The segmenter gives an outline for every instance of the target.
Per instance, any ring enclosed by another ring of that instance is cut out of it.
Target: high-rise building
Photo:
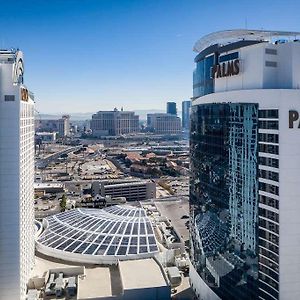
[[[176,102],[167,102],[167,112],[168,114],[177,115],[177,111]]]
[[[168,134],[166,135],[175,134],[180,134],[181,132],[181,123],[180,118],[175,115],[171,114],[159,113],[156,113],[152,114],[147,114],[147,124],[148,130],[155,132],[157,134]]]
[[[65,137],[70,135],[70,116],[68,115],[63,115],[58,121],[58,133],[60,137]]]
[[[37,133],[38,132],[57,132],[60,138],[61,137],[62,138],[67,136],[70,135],[70,116],[68,115],[64,115],[59,119],[49,119],[35,120],[35,125]]]
[[[27,89],[23,82],[23,57],[21,51],[8,51],[0,50],[0,129],[0,178],[0,299],[7,300],[21,300],[25,299],[26,291],[26,285],[29,279],[34,260],[34,210],[33,206],[34,192],[33,184],[34,178],[34,105],[33,96]]]
[[[93,136],[95,137],[108,136],[116,136],[124,134],[136,133],[139,132],[139,116],[134,113],[135,112],[130,111],[126,111],[114,109],[113,111],[100,111],[93,115],[90,123]]]
[[[188,130],[189,130],[190,122],[190,115],[191,101],[189,100],[182,102],[182,125],[183,129]]]
[[[299,200],[300,190],[300,123],[300,44],[297,38],[300,33],[269,31],[231,30],[209,34],[198,41],[193,49],[198,53],[195,59],[196,65],[194,74],[190,137],[191,165],[190,200],[191,224],[190,228],[191,242],[191,258],[190,277],[192,285],[199,299],[260,299],[269,300],[300,299],[300,228],[299,224],[300,204]]]

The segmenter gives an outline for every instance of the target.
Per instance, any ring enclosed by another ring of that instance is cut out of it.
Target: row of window
[[[259,188],[262,192],[263,191],[276,195],[279,195],[279,187],[274,185],[262,182],[259,182]]]
[[[267,48],[265,48],[265,53],[271,55],[277,55],[277,49]]]
[[[278,264],[263,256],[259,256],[259,262],[275,271],[275,272],[279,272],[279,266]]]
[[[279,263],[279,256],[270,251],[267,250],[261,247],[259,247],[259,254],[260,254],[267,257],[272,260],[276,262],[278,265]]]
[[[264,157],[259,157],[259,164],[262,165],[271,167],[275,168],[279,168],[279,160],[274,158]]]
[[[271,243],[265,240],[260,238],[259,241],[259,245],[267,249],[268,250],[273,252],[279,255],[279,248],[278,246]]]
[[[279,122],[274,120],[262,120],[264,121],[259,121],[259,128],[261,129],[265,129],[278,130],[279,128]]]
[[[259,275],[260,299],[271,300],[279,299],[279,285],[278,283],[279,277],[277,273],[279,272],[278,266],[279,262],[279,237],[271,232],[279,234],[279,225],[273,222],[279,223],[279,214],[259,207],[259,214],[261,218],[259,218],[259,244],[263,247],[259,247],[259,253],[261,254],[259,258],[259,268],[260,270]],[[279,134],[259,133],[259,142],[279,144]],[[270,110],[259,110],[259,118],[266,119],[278,119],[279,115],[277,108]],[[279,209],[279,201],[270,197],[263,195],[259,195],[259,202],[270,207]],[[259,151],[265,153],[274,154],[279,155],[279,145],[273,145],[259,144]],[[279,173],[259,169],[259,176],[262,178],[274,181],[279,182]],[[277,130],[279,127],[279,121],[264,120],[259,122],[259,129],[270,129]],[[264,157],[259,157],[259,164],[275,168],[279,168],[279,160],[277,159]],[[276,195],[279,195],[279,189],[277,186],[261,182],[259,184],[260,190]],[[277,62],[271,61],[266,61],[264,66],[271,67],[277,67]],[[265,49],[266,54],[277,55],[277,49]]]
[[[278,155],[279,153],[279,146],[277,145],[263,144],[259,144],[259,152],[267,153],[271,154],[275,154]]]
[[[269,276],[274,279],[274,280],[279,281],[279,274],[267,267],[261,264],[259,264],[259,270],[263,273]]]
[[[219,57],[219,63],[228,61],[236,59],[238,59],[239,55],[239,53],[238,52],[234,52],[226,55],[223,55]]]
[[[263,276],[267,278],[267,280],[265,280],[262,278],[263,281],[260,281],[259,284],[260,288],[264,290],[266,292],[274,297],[275,298],[270,297],[268,298],[264,297],[262,298],[267,300],[271,299],[274,300],[279,298],[279,294],[278,290],[279,288],[277,283],[276,283],[271,279],[267,276]],[[268,285],[271,285],[271,284],[267,285],[265,282],[269,283],[271,282],[273,287],[273,288]]]
[[[272,233],[268,231],[262,230],[264,229],[259,229],[259,235],[260,237],[269,241],[273,243],[274,244],[279,245],[279,236]]]
[[[273,134],[259,133],[259,141],[263,142],[272,143],[277,143],[278,145],[279,141],[279,137],[278,134]]]
[[[275,222],[278,223],[279,223],[279,214],[265,209],[263,208],[259,208],[259,216],[260,216]]]
[[[274,181],[279,182],[279,173],[265,170],[260,169],[259,172],[259,177],[266,179],[268,179]]]
[[[4,101],[15,101],[15,95],[4,95]]]
[[[277,234],[279,234],[279,225],[276,224],[267,220],[263,219],[259,219],[259,226],[264,228]]]
[[[277,67],[277,62],[273,61],[265,61],[265,66],[268,67]]]
[[[259,195],[259,202],[263,204],[274,208],[279,209],[279,201],[277,200],[264,195]]]
[[[276,300],[279,298],[277,297],[276,297],[269,295],[267,292],[263,291],[260,287],[259,292],[259,299],[262,300]]]

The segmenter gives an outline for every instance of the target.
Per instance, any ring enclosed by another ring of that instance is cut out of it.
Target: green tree
[[[60,202],[61,211],[65,211],[67,202],[67,199],[65,194],[64,193]]]

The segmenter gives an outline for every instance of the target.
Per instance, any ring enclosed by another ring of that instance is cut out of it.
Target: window
[[[274,208],[279,209],[279,201],[275,199],[262,195],[260,195],[259,198],[259,202],[263,204]]]
[[[267,250],[261,247],[259,247],[259,253],[264,256],[269,258],[270,259],[274,261],[278,264],[279,262],[279,256],[270,251]]]
[[[272,278],[277,281],[279,281],[279,277],[278,273],[275,272],[261,264],[259,266],[259,270],[265,274],[270,276]]]
[[[239,53],[237,52],[233,52],[235,53],[226,54],[228,55],[223,55],[219,57],[219,63],[229,61],[231,60],[238,59],[239,55]]]
[[[277,55],[277,49],[274,49],[266,48],[265,51],[266,54],[275,55]]]
[[[264,228],[275,233],[279,234],[279,225],[278,225],[274,223],[264,219],[260,219],[259,222],[259,226]]]
[[[265,64],[266,67],[277,67],[277,62],[271,61],[266,61]]]
[[[259,164],[262,165],[263,165],[275,168],[279,168],[279,160],[277,159],[265,157],[259,157]]]
[[[263,275],[265,279],[261,279],[264,281],[260,281],[259,285],[261,289],[262,289],[269,294],[273,296],[273,297],[267,298],[265,296],[261,298],[266,300],[270,299],[274,300],[274,298],[273,298],[274,296],[276,300],[277,299],[279,298],[278,288],[279,288],[277,283],[271,279],[267,276]],[[268,286],[271,285],[272,287]]]
[[[279,174],[275,172],[263,170],[260,169],[259,172],[259,176],[262,178],[272,180],[278,182],[279,180]]]
[[[15,95],[5,95],[4,97],[4,101],[15,101]]]
[[[278,121],[270,121],[264,120],[266,121],[259,121],[259,128],[262,129],[271,129],[278,130],[279,126],[279,125]]]
[[[259,144],[259,152],[269,153],[270,154],[274,154],[278,155],[279,153],[279,146],[277,145],[263,144]]]
[[[279,214],[276,213],[266,209],[260,208],[259,209],[259,216],[268,219],[277,223],[279,223]]]
[[[262,256],[261,257],[260,255],[259,260],[262,264],[267,266],[273,270],[277,272],[279,272],[278,265],[278,264],[270,260],[269,259]]]
[[[263,142],[272,143],[279,143],[279,138],[278,134],[273,134],[259,133],[259,141]]]
[[[259,189],[262,191],[264,191],[272,194],[279,195],[279,187],[274,185],[265,183],[263,182],[259,182]]]

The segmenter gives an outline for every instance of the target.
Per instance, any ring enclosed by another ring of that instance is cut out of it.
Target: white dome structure
[[[152,257],[158,252],[158,249],[151,222],[143,209],[125,205],[123,206],[114,206],[102,209],[76,209],[64,212],[47,218],[43,220],[43,224],[44,230],[35,243],[37,251],[45,255],[69,261],[84,263],[101,264],[113,264],[120,260],[138,259]]]

